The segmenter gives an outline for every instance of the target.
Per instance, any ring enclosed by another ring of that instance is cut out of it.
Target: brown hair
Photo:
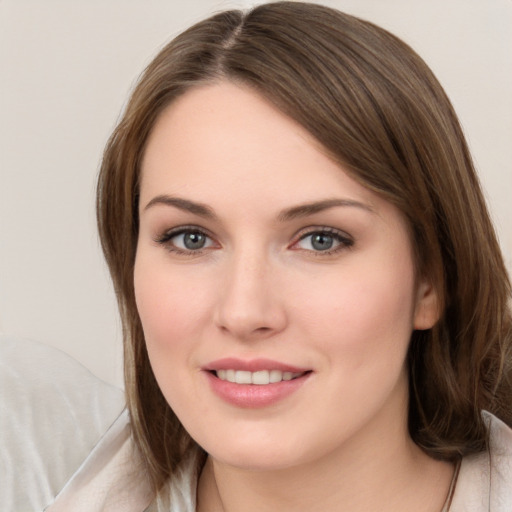
[[[296,2],[280,2],[261,5],[248,12],[224,11],[188,29],[165,47],[143,73],[120,122],[106,146],[98,187],[97,210],[101,240],[118,298],[125,338],[125,382],[135,441],[145,459],[156,488],[172,474],[192,442],[160,392],[150,366],[134,298],[133,271],[138,232],[138,199],[141,161],[148,135],[161,111],[177,97],[196,85],[227,79],[252,88],[308,130],[354,178],[398,207],[409,222],[419,275],[429,277],[440,298],[441,320],[430,330],[413,332],[408,357],[410,384],[409,431],[414,441],[433,457],[449,460],[486,448],[486,429],[480,413],[485,408],[512,425],[512,340],[510,306],[511,287],[464,137],[448,98],[428,67],[406,44],[376,25],[322,6]]]

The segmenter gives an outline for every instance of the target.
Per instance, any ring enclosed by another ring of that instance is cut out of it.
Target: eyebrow
[[[371,213],[375,213],[374,207],[356,200],[334,198],[303,204],[286,209],[279,213],[277,219],[281,222],[285,222],[299,218],[305,217],[336,207],[353,207],[362,209]],[[159,195],[150,200],[148,204],[144,207],[144,211],[156,205],[164,205],[174,207],[187,212],[209,219],[213,220],[217,218],[212,208],[204,204],[173,196],[165,195]]]
[[[210,207],[204,204],[191,201],[186,199],[173,196],[163,195],[159,195],[150,200],[148,204],[144,208],[145,211],[154,206],[160,204],[174,207],[208,219],[215,219],[216,215]]]
[[[293,207],[285,210],[280,213],[278,217],[279,221],[284,222],[299,218],[300,218],[315,214],[334,207],[353,207],[362,209],[371,213],[376,213],[373,207],[367,204],[357,201],[349,199],[339,199],[335,198],[333,199],[328,199],[309,203]]]

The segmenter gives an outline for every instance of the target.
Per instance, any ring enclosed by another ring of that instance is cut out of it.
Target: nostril
[[[260,327],[255,329],[254,332],[258,333],[266,333],[272,330],[270,327]]]
[[[215,325],[224,335],[228,335],[240,339],[262,338],[271,336],[275,333],[281,332],[286,327],[286,315],[281,305],[277,304],[260,304],[256,301],[248,304],[241,301],[235,303],[234,301],[221,301],[215,313],[214,320]]]

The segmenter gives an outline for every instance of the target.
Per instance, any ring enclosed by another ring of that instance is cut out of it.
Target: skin
[[[164,110],[153,129],[142,163],[139,236],[134,277],[137,304],[154,373],[166,399],[193,438],[210,454],[198,486],[198,511],[334,510],[367,511],[440,511],[445,500],[453,468],[424,454],[411,440],[407,431],[408,386],[405,359],[412,330],[430,328],[437,319],[437,299],[429,283],[416,275],[408,230],[402,214],[392,205],[358,183],[329,158],[310,134],[251,90],[224,81],[192,89]],[[248,360],[262,357],[310,370],[307,380],[293,394],[269,406],[251,409],[228,404],[210,389],[204,366],[224,356]],[[197,250],[186,249],[183,233],[175,234],[183,226],[204,232],[205,246]],[[333,245],[329,251],[319,250],[311,233],[323,233]],[[296,206],[341,199],[342,205],[299,210]],[[210,215],[191,206],[189,202],[206,206]]]

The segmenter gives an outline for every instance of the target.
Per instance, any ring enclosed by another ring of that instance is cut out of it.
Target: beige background
[[[113,294],[99,248],[94,219],[94,186],[102,149],[136,77],[163,43],[195,21],[223,8],[249,6],[253,3],[204,0],[0,0],[0,332],[42,341],[67,351],[105,380],[121,385],[121,338]],[[512,28],[512,0],[337,0],[321,2],[376,22],[400,36],[422,55],[443,83],[458,112],[466,131],[495,219],[508,266],[512,269]]]

